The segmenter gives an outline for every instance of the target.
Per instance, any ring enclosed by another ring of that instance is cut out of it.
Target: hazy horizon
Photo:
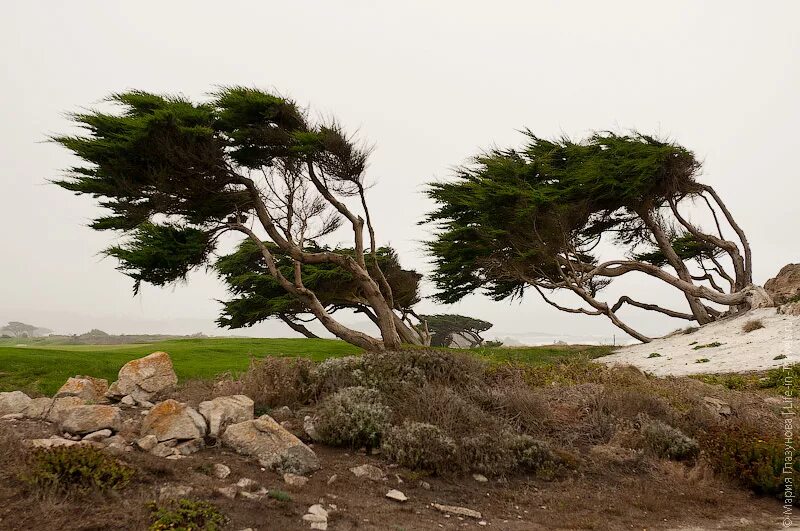
[[[95,105],[110,93],[130,89],[183,94],[200,100],[217,86],[239,84],[276,90],[309,107],[314,114],[334,116],[366,142],[377,145],[368,172],[370,204],[380,242],[398,249],[403,266],[430,272],[422,247],[428,228],[416,224],[433,205],[421,194],[425,182],[448,177],[452,168],[488,146],[519,146],[523,127],[547,138],[564,134],[580,139],[595,130],[638,131],[670,138],[694,151],[704,163],[703,181],[715,186],[747,233],[754,250],[754,280],[761,285],[787,262],[798,262],[796,224],[800,183],[793,165],[800,144],[794,131],[800,118],[800,38],[795,27],[800,17],[800,4],[786,1],[759,5],[741,2],[674,2],[659,5],[637,2],[451,2],[395,4],[296,2],[286,4],[219,2],[140,2],[133,6],[97,1],[10,3],[0,24],[4,64],[0,204],[0,325],[15,319],[63,333],[81,333],[95,327],[110,333],[192,334],[297,337],[285,324],[271,321],[249,329],[222,331],[213,324],[226,291],[218,279],[202,270],[191,274],[188,283],[162,288],[146,286],[133,298],[131,280],[115,270],[116,263],[97,254],[115,238],[85,226],[98,210],[91,199],[76,197],[46,182],[76,162],[63,148],[45,141],[48,135],[72,130],[65,113]],[[462,313],[495,323],[486,335],[531,343],[538,337],[569,340],[628,340],[604,318],[560,313],[531,293],[521,302],[494,302],[478,294],[450,307],[423,300],[417,313]],[[646,290],[650,301],[683,308],[678,291],[637,277],[611,287],[607,297]],[[686,324],[646,312],[625,310],[623,317],[647,334],[657,335]],[[362,329],[370,325],[353,315],[344,321]]]

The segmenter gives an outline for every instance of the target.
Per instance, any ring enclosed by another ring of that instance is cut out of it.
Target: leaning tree
[[[704,324],[750,307],[769,304],[769,298],[762,289],[752,285],[752,253],[745,234],[713,187],[696,181],[701,166],[692,152],[678,145],[640,134],[622,135],[600,132],[581,142],[542,139],[526,131],[527,141],[522,149],[494,149],[476,156],[469,164],[456,169],[454,180],[429,184],[427,193],[438,205],[426,218],[437,227],[435,238],[427,244],[435,264],[434,280],[440,301],[450,304],[479,289],[497,300],[519,296],[533,288],[548,304],[567,312],[607,316],[615,325],[642,342],[651,340],[624,323],[617,313],[625,304]],[[601,293],[615,278],[632,273],[645,274],[680,290],[688,303],[685,311],[675,310],[624,296],[613,302],[602,300]],[[708,232],[689,219],[686,206],[696,203],[705,209],[714,229]],[[548,296],[556,291],[573,293],[581,304],[567,307]],[[601,254],[612,254],[611,259],[600,259]]]
[[[470,348],[474,348],[483,344],[485,340],[480,334],[492,328],[493,324],[487,321],[457,314],[436,314],[434,315],[423,315],[419,317],[426,323],[431,337],[431,346],[449,347],[458,336],[470,342]]]
[[[311,338],[318,337],[304,325],[317,319],[311,309],[299,299],[283,289],[264,263],[259,246],[250,240],[243,240],[234,253],[220,257],[214,265],[214,269],[225,282],[232,297],[223,303],[223,311],[217,322],[221,326],[236,328],[251,326],[268,319],[279,319],[295,331]],[[360,286],[351,273],[336,264],[321,263],[304,266],[302,273],[302,284],[312,290],[329,313],[344,309],[363,314],[378,325],[378,319],[363,294]],[[394,308],[411,327],[411,317],[420,322],[412,307],[420,301],[419,283],[423,276],[414,271],[402,269],[396,252],[388,247],[379,247],[376,252],[377,268],[371,263],[367,263],[370,274],[377,280],[378,274],[383,274],[390,289]],[[292,259],[270,242],[265,242],[272,252],[277,269],[285,276],[291,276],[294,265]],[[314,252],[327,252],[328,248],[309,246],[308,250]],[[341,254],[354,254],[354,249],[338,249]]]
[[[92,221],[92,229],[120,231],[123,241],[105,251],[120,261],[119,269],[134,279],[134,290],[143,282],[161,286],[185,278],[190,270],[210,264],[221,236],[230,232],[246,238],[259,250],[266,271],[284,291],[296,299],[333,335],[366,349],[398,348],[402,342],[422,343],[421,331],[405,322],[395,309],[391,287],[380,267],[375,233],[366,200],[365,173],[369,151],[349,136],[335,121],[316,122],[291,100],[258,90],[233,86],[214,93],[208,102],[195,103],[182,96],[163,96],[135,90],[113,95],[108,99],[121,110],[109,113],[97,110],[71,115],[74,122],[85,131],[82,135],[52,138],[89,164],[72,168],[66,177],[55,182],[63,188],[97,198],[108,213]],[[380,339],[347,327],[335,320],[313,289],[306,285],[307,269],[326,265],[335,266],[347,272],[379,326]],[[346,226],[352,231],[352,249],[319,248],[316,242]]]

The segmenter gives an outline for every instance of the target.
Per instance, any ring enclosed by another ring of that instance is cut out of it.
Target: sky
[[[579,140],[595,130],[640,131],[671,139],[694,151],[705,165],[701,179],[717,188],[747,233],[753,248],[755,281],[762,284],[785,264],[798,261],[797,207],[800,190],[796,161],[800,148],[796,125],[800,122],[800,3],[793,1],[750,2],[530,1],[414,1],[394,2],[338,1],[137,1],[41,1],[8,3],[0,20],[0,147],[0,322],[17,319],[64,333],[80,333],[96,327],[111,333],[195,333],[290,337],[296,334],[278,322],[230,332],[213,325],[226,290],[219,280],[203,271],[192,273],[187,283],[161,288],[147,286],[134,298],[131,281],[97,253],[116,240],[114,235],[94,232],[85,225],[99,213],[91,198],[77,197],[46,182],[77,161],[63,148],[45,141],[48,135],[71,131],[66,113],[95,105],[110,93],[132,88],[202,99],[221,84],[254,86],[288,95],[318,116],[336,116],[348,129],[375,146],[367,176],[374,184],[368,196],[379,240],[398,249],[404,266],[431,271],[422,244],[430,229],[416,224],[432,206],[422,192],[426,182],[449,178],[453,168],[488,146],[520,146],[523,127],[545,137],[568,135]],[[523,343],[561,341],[627,341],[605,318],[563,314],[532,295],[520,301],[495,302],[477,294],[447,308],[425,299],[418,308],[422,313],[453,312],[485,319],[496,325],[485,335]],[[635,292],[650,301],[680,307],[681,297],[675,290],[637,277],[609,289],[609,296]],[[646,333],[662,334],[682,324],[650,313],[626,310],[621,316]],[[361,326],[356,317],[343,316],[350,325]]]

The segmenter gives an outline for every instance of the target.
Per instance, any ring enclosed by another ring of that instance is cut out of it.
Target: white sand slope
[[[610,355],[596,360],[611,365],[633,365],[646,372],[659,376],[707,373],[725,373],[758,371],[800,362],[800,316],[794,316],[778,314],[776,308],[765,308],[751,311],[736,317],[709,324],[690,334],[681,333],[654,340],[650,343],[623,347]],[[741,328],[746,322],[755,319],[761,320],[765,328],[746,333]],[[704,347],[716,343],[722,345]],[[650,357],[654,353],[661,355]],[[774,359],[782,355],[787,357]],[[697,362],[705,359],[709,361]]]

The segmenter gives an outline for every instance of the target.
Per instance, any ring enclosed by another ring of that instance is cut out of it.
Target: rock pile
[[[176,385],[177,379],[169,354],[157,351],[145,357],[131,361],[120,369],[117,380],[109,386],[108,381],[88,376],[70,377],[53,398],[31,398],[21,391],[0,393],[0,418],[10,421],[26,418],[45,420],[58,426],[63,435],[27,441],[33,446],[44,448],[85,444],[108,448],[113,451],[132,451],[136,448],[169,459],[179,459],[201,450],[207,437],[217,438],[239,453],[257,459],[261,466],[299,477],[319,468],[319,460],[312,450],[268,415],[254,419],[254,401],[245,395],[224,396],[200,403],[197,410],[171,398],[154,404],[149,401]],[[217,477],[224,478],[231,470],[221,465],[214,470]],[[125,412],[142,406],[141,414],[124,420]]]

